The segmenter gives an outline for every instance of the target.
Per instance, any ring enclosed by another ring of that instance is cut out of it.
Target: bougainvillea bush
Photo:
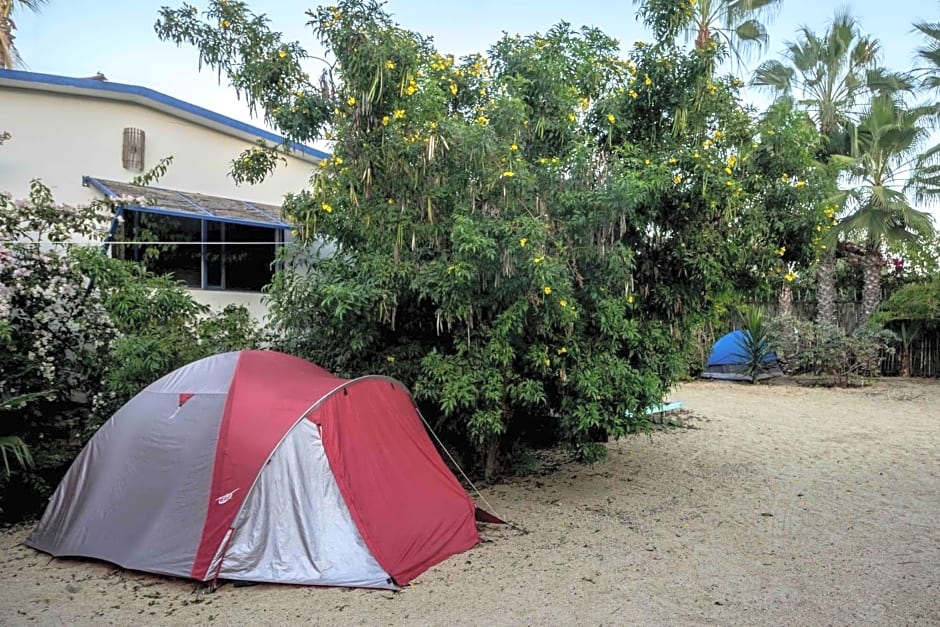
[[[47,187],[35,180],[29,198],[15,202],[7,195],[0,195],[0,446],[5,454],[0,474],[0,520],[14,520],[37,513],[85,442],[116,409],[153,380],[190,361],[217,352],[253,347],[261,338],[245,308],[233,308],[211,316],[205,307],[194,302],[184,287],[168,277],[154,277],[138,265],[109,258],[99,247],[72,247],[62,243],[76,234],[100,238],[101,213],[107,206],[72,208],[57,205]]]

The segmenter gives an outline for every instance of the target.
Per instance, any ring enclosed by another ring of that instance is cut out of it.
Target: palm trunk
[[[793,304],[793,295],[791,287],[788,282],[784,282],[778,295],[778,308],[777,315],[781,317],[795,317],[795,312]]]
[[[881,273],[883,262],[880,251],[869,249],[866,253],[863,263],[863,277],[862,308],[859,325],[865,324],[881,303]]]
[[[817,300],[816,323],[822,325],[836,326],[838,321],[835,300],[835,284],[836,262],[834,251],[827,251],[820,260],[817,275]]]

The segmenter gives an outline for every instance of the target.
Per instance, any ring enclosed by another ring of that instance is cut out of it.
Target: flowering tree
[[[763,220],[753,181],[762,174],[754,147],[755,125],[736,95],[741,83],[705,73],[721,46],[687,53],[669,44],[651,46],[638,42],[627,60],[618,55],[616,42],[595,29],[573,30],[563,23],[544,34],[500,39],[487,54],[457,58],[439,53],[427,39],[397,26],[375,1],[349,0],[310,13],[311,25],[332,60],[318,85],[301,68],[306,54],[299,44],[284,42],[242,3],[218,0],[200,17],[191,6],[163,10],[156,30],[165,39],[197,45],[201,61],[222,70],[250,104],[291,139],[307,141],[321,134],[335,141],[333,155],[319,164],[309,190],[287,199],[286,208],[298,225],[298,241],[271,289],[271,311],[286,348],[348,376],[378,371],[408,382],[428,416],[452,439],[467,442],[488,475],[496,471],[500,452],[535,434],[571,443],[588,459],[601,451],[593,443],[601,435],[619,436],[645,427],[645,410],[659,402],[684,368],[691,328],[742,281],[762,282],[765,269],[778,264],[780,241]],[[233,165],[236,173],[267,168],[247,153]],[[336,250],[322,256],[323,241]]]
[[[54,210],[49,189],[34,181],[29,199],[15,204],[8,195],[0,195],[0,418],[0,435],[18,451],[22,460],[25,451],[35,462],[32,472],[20,478],[28,480],[31,490],[46,494],[57,479],[56,471],[71,459],[83,443],[86,430],[94,421],[91,410],[92,399],[101,391],[100,369],[110,350],[114,329],[97,292],[89,288],[87,279],[63,249],[49,243],[66,235],[61,226],[71,224],[79,230],[81,212],[68,209]]]

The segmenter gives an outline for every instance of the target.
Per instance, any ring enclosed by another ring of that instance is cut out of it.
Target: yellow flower
[[[778,250],[777,248],[776,254],[780,256],[783,256],[787,250],[785,246],[781,246]]]
[[[634,99],[635,99],[638,97],[638,93],[634,90],[632,88],[629,92],[629,96]]]
[[[230,22],[227,20],[223,20],[222,22],[222,26],[223,28],[227,28],[230,26]]]
[[[544,256],[540,256],[533,259],[533,263],[538,264],[540,263],[544,260]]]
[[[387,204],[390,205],[394,205],[394,201],[395,202],[393,198],[388,198],[387,200]]]
[[[556,351],[558,355],[562,355],[566,353],[567,353],[567,351],[566,347],[562,346]]]
[[[644,164],[648,166],[651,165],[651,161],[648,159],[647,158],[644,162]]]
[[[677,163],[677,159],[675,158],[670,158],[668,161],[669,164],[673,164]]]
[[[410,84],[405,90],[406,94],[410,96],[414,94],[417,90],[417,88],[414,84]]]
[[[560,299],[559,301],[559,305],[564,308],[565,306],[566,308],[568,304],[567,300],[563,299]]]
[[[503,171],[502,177],[509,178],[515,177],[514,176],[514,172],[510,171],[505,171],[504,173]]]
[[[489,121],[489,119],[482,115],[480,115],[480,116],[476,118],[476,122],[480,125],[487,125]]]
[[[543,289],[544,294],[546,295],[550,295],[552,292],[552,288],[549,286],[544,286]]]
[[[676,174],[673,179],[675,184],[677,184],[681,183],[682,179],[682,176],[678,174]]]
[[[727,181],[726,182],[726,186],[730,187],[734,185],[733,181],[729,180]]]
[[[356,100],[355,97],[350,96],[346,101],[349,106],[353,106],[356,104]]]
[[[387,126],[389,124],[390,120],[389,116],[387,115],[386,115],[382,117],[381,123],[383,126]]]
[[[589,99],[584,97],[583,97],[579,99],[579,104],[582,110],[587,110],[589,106]]]
[[[737,162],[737,158],[736,155],[732,154],[728,157],[727,162],[728,166],[734,168]]]
[[[447,269],[447,273],[449,274],[453,272],[456,268],[456,265],[450,265]]]
[[[527,243],[527,238],[521,238],[519,241],[520,247],[525,247]]]
[[[282,58],[286,58],[288,55],[287,51],[281,49],[278,54],[279,57]]]
[[[337,165],[342,165],[343,163],[343,159],[340,157],[334,157],[333,160]]]
[[[793,186],[796,188],[802,188],[806,186],[806,181],[799,181]]]
[[[575,114],[569,112],[568,117],[569,122],[573,122],[577,119],[576,118]]]
[[[333,209],[328,203],[324,202],[323,202],[321,206],[323,211],[327,213],[332,213]]]
[[[517,144],[513,143],[510,147],[510,151],[514,152],[518,150],[518,148]]]
[[[634,297],[632,294],[628,296],[627,299],[628,304],[632,304],[634,301]]]
[[[732,174],[732,171],[730,167],[725,167],[724,169],[725,173],[729,175]]]
[[[827,246],[826,245],[822,245],[821,248],[822,250],[826,250],[827,248]]]
[[[613,114],[608,114],[606,117],[608,121],[610,124],[614,124],[616,122],[616,118],[615,117]]]
[[[792,272],[788,272],[784,277],[784,279],[788,282],[792,282],[796,277],[796,275]]]
[[[721,130],[715,130],[713,134],[713,136],[716,141],[721,139],[724,135]]]
[[[396,66],[394,62],[390,60],[386,60],[385,65],[386,69],[393,70]]]
[[[392,363],[395,361],[395,357],[393,355],[389,355],[386,357],[387,361],[387,362]]]
[[[545,366],[549,366],[551,365],[551,361],[549,358],[545,358],[543,363],[544,363]]]
[[[319,167],[324,168],[328,167],[329,163],[327,159],[321,159],[318,163]]]
[[[450,91],[453,95],[457,95],[458,91],[458,88],[456,84],[452,82],[449,87]]]
[[[645,76],[645,85],[649,86],[652,85],[652,81],[651,77],[647,74]]]
[[[402,109],[396,109],[393,114],[393,118],[397,120],[399,119],[403,119],[405,116],[405,111]]]
[[[433,130],[437,128],[437,123],[433,121],[432,120],[429,124],[429,128]]]
[[[699,159],[700,155],[697,151],[696,153],[694,153],[693,157],[697,159],[698,157]]]

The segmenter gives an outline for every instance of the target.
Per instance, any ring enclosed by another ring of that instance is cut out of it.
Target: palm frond
[[[0,458],[2,458],[4,474],[9,477],[12,473],[11,458],[22,468],[26,468],[32,465],[33,461],[28,447],[19,437],[13,436],[2,436],[0,439]]]

